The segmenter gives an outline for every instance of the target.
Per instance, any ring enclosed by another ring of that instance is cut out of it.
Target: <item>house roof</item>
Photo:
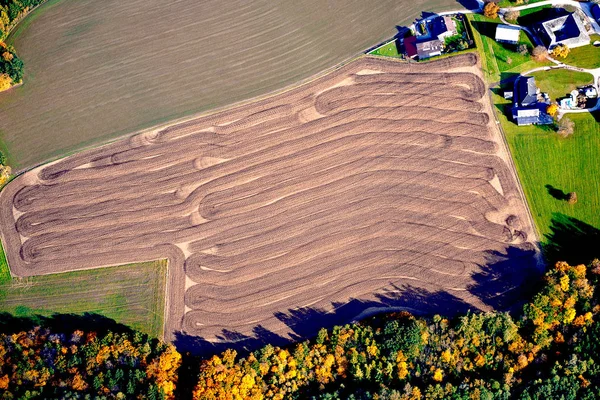
[[[512,42],[516,43],[519,41],[520,31],[519,27],[501,24],[497,24],[495,38],[497,41],[501,41]]]
[[[453,32],[453,33],[457,33],[456,23],[455,22],[453,18],[449,16],[445,16],[443,17],[447,30]]]
[[[590,43],[590,38],[586,31],[580,18],[573,13],[570,13],[565,15],[540,22],[535,26],[535,30],[539,33],[542,40],[547,47],[551,48],[559,44],[564,44],[570,47],[575,47]]]
[[[417,38],[415,36],[412,36],[405,38],[403,42],[406,55],[411,58],[417,55],[417,47],[416,42]]]
[[[444,17],[440,16],[437,16],[431,20],[430,31],[432,36],[436,37],[448,31]]]
[[[514,101],[516,105],[522,106],[526,106],[534,104],[537,102],[537,88],[534,77],[518,77],[515,83],[514,92]]]
[[[436,39],[432,40],[422,42],[418,42],[416,45],[417,51],[419,55],[424,54],[429,54],[437,52],[440,52],[443,48],[443,44],[440,40]]]

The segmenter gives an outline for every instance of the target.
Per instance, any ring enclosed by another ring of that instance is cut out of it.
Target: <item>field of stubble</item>
[[[309,309],[327,313],[350,301],[371,307],[384,297],[401,301],[405,290],[444,294],[472,308],[504,307],[533,266],[532,228],[499,135],[489,121],[487,100],[474,53],[425,64],[410,64],[365,57],[311,83],[264,100],[155,131],[141,133],[100,148],[83,152],[19,176],[0,193],[2,238],[13,274],[26,276],[169,257],[168,335],[179,330],[213,340],[226,331],[249,335],[257,326],[287,336],[293,329],[282,315]],[[354,308],[336,315],[344,320],[363,310]],[[436,304],[410,304],[427,312]],[[503,270],[506,260],[523,270]],[[509,298],[507,302],[494,303],[497,294]]]
[[[50,0],[19,26],[10,39],[25,62],[25,82],[22,87],[0,94],[0,136],[7,149],[13,169],[25,169],[54,157],[65,155],[83,147],[161,123],[270,92],[309,77],[346,59],[396,33],[395,25],[409,22],[423,11],[438,11],[461,6],[454,0],[377,0],[368,2],[361,0],[252,0],[209,1],[183,0],[168,2],[161,0]]]

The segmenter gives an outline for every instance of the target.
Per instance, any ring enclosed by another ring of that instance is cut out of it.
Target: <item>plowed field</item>
[[[371,300],[387,290],[409,286],[432,291],[443,291],[476,308],[487,308],[487,302],[470,289],[487,265],[506,260],[509,247],[528,259],[532,257],[532,228],[502,141],[488,115],[489,105],[474,53],[425,64],[410,64],[364,57],[308,84],[258,102],[153,131],[147,131],[97,149],[77,154],[21,175],[1,192],[2,237],[13,273],[25,276],[169,257],[168,332],[180,330],[212,340],[226,330],[249,334],[256,325],[285,335],[291,329],[276,315],[306,307],[327,311],[352,299]],[[517,273],[504,290],[521,284]],[[500,274],[487,273],[490,286]],[[489,283],[478,278],[479,287]]]
[[[343,61],[395,34],[395,25],[409,23],[423,11],[442,11],[461,7],[457,0],[284,0],[280,1],[266,0],[179,0],[175,2],[160,0],[51,0],[25,20],[9,38],[26,64],[24,86],[0,94],[0,132],[2,141],[7,147],[13,169],[21,170],[92,144],[220,106],[224,106],[294,84]]]

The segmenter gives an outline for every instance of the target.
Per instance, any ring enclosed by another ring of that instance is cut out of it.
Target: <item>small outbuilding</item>
[[[443,47],[443,43],[437,39],[433,39],[435,40],[431,40],[417,43],[416,48],[417,46],[417,53],[420,61],[421,60],[437,56],[442,54]]]
[[[497,42],[511,44],[516,45],[519,41],[521,29],[519,27],[501,24],[498,24],[496,27],[495,39]]]

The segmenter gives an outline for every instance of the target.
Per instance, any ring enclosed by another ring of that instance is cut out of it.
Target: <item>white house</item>
[[[521,31],[519,27],[501,24],[498,24],[496,28],[495,41],[502,43],[514,44],[518,44],[519,40],[520,32]]]

